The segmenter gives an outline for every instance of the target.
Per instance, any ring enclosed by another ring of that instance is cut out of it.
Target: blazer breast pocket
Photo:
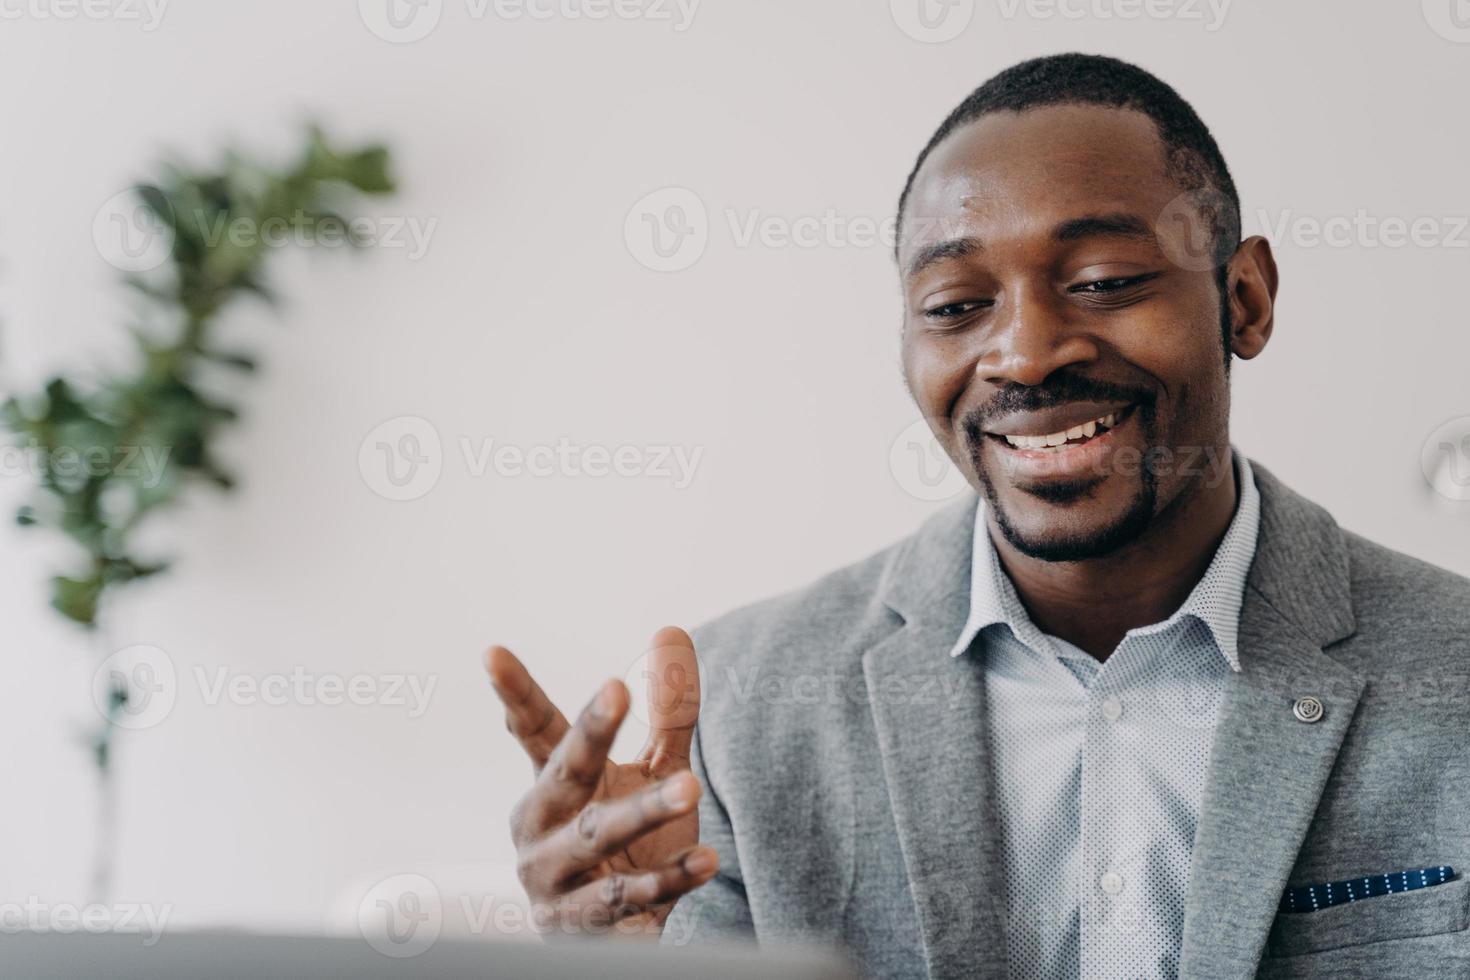
[[[1470,879],[1463,874],[1456,879],[1429,887],[1374,896],[1305,913],[1277,913],[1267,940],[1267,956],[1286,957],[1389,940],[1412,938],[1462,931],[1470,927]]]

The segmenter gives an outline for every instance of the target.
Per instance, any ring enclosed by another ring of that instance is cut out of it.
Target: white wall
[[[623,675],[660,624],[694,624],[736,604],[792,586],[902,536],[936,505],[912,493],[916,475],[889,466],[894,443],[916,418],[898,380],[896,285],[884,247],[740,247],[727,215],[883,221],[921,144],[955,101],[995,70],[1030,55],[1076,48],[1133,58],[1179,87],[1216,131],[1242,191],[1247,229],[1303,217],[1438,218],[1459,247],[1336,247],[1277,241],[1283,281],[1276,336],[1264,357],[1236,368],[1235,441],[1356,531],[1470,574],[1470,507],[1431,494],[1418,466],[1422,443],[1447,418],[1470,415],[1470,339],[1462,315],[1470,237],[1463,229],[1470,45],[1457,42],[1444,5],[1234,2],[1219,25],[1205,0],[1177,0],[1177,17],[1120,19],[1127,0],[1070,0],[1075,20],[1044,4],[960,0],[972,19],[953,41],[924,44],[903,33],[886,3],[703,0],[685,31],[671,21],[478,18],[466,0],[444,0],[438,28],[417,43],[389,44],[368,30],[354,2],[172,0],[154,31],[134,21],[38,18],[63,0],[1,0],[0,323],[6,384],[115,355],[127,306],[90,233],[96,210],[168,148],[205,161],[227,140],[277,156],[293,147],[300,121],[319,117],[341,139],[385,138],[393,145],[404,192],[375,213],[436,223],[426,254],[289,255],[273,269],[290,302],[281,316],[240,309],[230,326],[266,363],[229,456],[247,479],[231,499],[204,492],[155,531],[178,571],[122,600],[107,643],[161,647],[178,671],[177,704],[159,724],[121,737],[117,899],[170,906],[175,922],[310,929],[337,916],[382,875],[422,872],[448,890],[502,888],[512,856],[504,815],[530,779],[478,665],[481,649],[498,640],[523,654],[570,713],[603,675]],[[91,719],[86,642],[44,607],[43,580],[57,556],[36,534],[0,531],[0,591],[7,628],[0,695],[1,901],[84,899],[92,801],[88,762],[72,738]],[[688,488],[662,478],[473,476],[459,440],[555,445],[563,437],[578,445],[663,444],[703,454]],[[301,667],[318,675],[422,674],[438,684],[422,718],[392,706],[208,704],[194,673],[262,676]],[[625,216],[645,194],[671,185],[694,190],[710,217],[707,251],[686,271],[658,273],[639,264],[625,241]],[[442,476],[429,494],[405,503],[382,499],[359,469],[359,445],[377,424],[402,415],[428,419],[443,441]],[[25,488],[14,476],[0,482],[6,512]]]

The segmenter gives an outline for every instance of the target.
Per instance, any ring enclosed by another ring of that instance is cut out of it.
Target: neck
[[[1145,534],[1108,556],[1073,562],[1051,562],[1027,556],[1015,549],[998,530],[987,509],[987,528],[1003,567],[1036,627],[1075,645],[1104,662],[1129,630],[1165,620],[1181,606],[1208,567],[1232,520],[1238,498],[1233,457],[1229,457],[1231,479],[1215,487],[1186,488],[1155,517]]]

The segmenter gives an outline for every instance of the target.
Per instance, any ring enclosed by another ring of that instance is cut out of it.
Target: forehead
[[[946,237],[1044,234],[1062,222],[1082,216],[1105,213],[1134,213],[1151,225],[1182,189],[1168,176],[1164,146],[1152,120],[1136,110],[1068,105],[987,114],[955,130],[926,160],[915,179],[905,211],[901,254]]]

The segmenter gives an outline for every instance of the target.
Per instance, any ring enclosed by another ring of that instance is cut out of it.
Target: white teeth
[[[1043,435],[1005,435],[1004,437],[1011,446],[1022,449],[1045,449],[1059,447],[1072,440],[1092,438],[1096,433],[1113,428],[1116,422],[1117,413],[1110,413],[1106,415],[1060,432]]]

